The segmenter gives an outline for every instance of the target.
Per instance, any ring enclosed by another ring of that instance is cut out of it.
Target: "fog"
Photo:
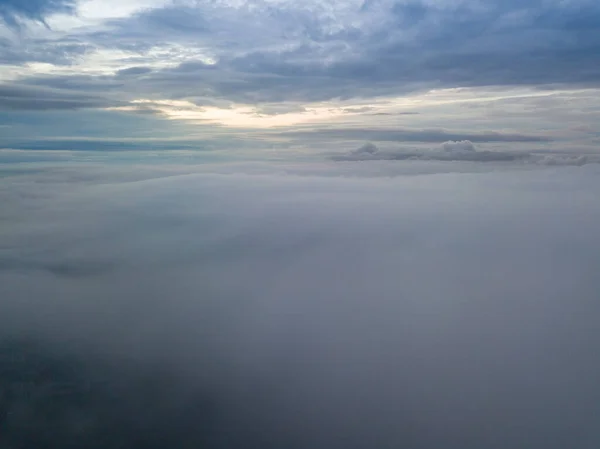
[[[249,448],[584,449],[599,447],[600,380],[600,232],[600,166],[528,167],[486,162],[483,167],[468,162],[366,161],[289,165],[166,166],[126,168],[100,164],[18,171],[0,180],[0,331],[4,354],[26,354],[0,360],[3,375],[0,417],[0,448],[45,447],[163,448],[170,447]],[[54,406],[52,419],[35,408],[40,386],[66,377],[44,369],[33,381],[12,372],[28,353],[34,366],[43,367],[39,359],[55,358],[60,366],[81,366],[74,376],[91,399],[72,398]],[[14,384],[25,381],[34,392],[16,394]]]

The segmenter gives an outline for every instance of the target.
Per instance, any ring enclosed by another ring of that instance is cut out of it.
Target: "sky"
[[[598,147],[598,83],[600,72],[599,4],[593,0],[476,1],[472,0],[340,0],[336,1],[148,0],[1,0],[0,5],[0,124],[3,130],[0,147],[17,149],[74,147],[95,151],[122,139],[159,149],[165,140],[196,148],[221,148],[236,140],[282,151],[310,146],[337,150],[359,147],[364,134],[372,142],[405,147],[425,146],[433,142],[468,140],[502,148],[517,146],[524,151],[548,150],[587,153]]]
[[[600,196],[600,2],[589,0],[351,0],[327,1],[255,0],[0,0],[0,449],[180,449],[595,449],[600,447],[600,353]]]

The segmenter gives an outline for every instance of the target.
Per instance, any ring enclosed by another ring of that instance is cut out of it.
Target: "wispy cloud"
[[[21,19],[28,19],[44,23],[45,17],[51,14],[64,12],[71,13],[75,11],[75,0],[28,0],[24,1],[20,0],[0,0],[0,18],[8,25],[12,27],[19,27]]]

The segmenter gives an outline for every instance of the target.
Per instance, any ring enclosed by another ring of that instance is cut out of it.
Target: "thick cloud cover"
[[[6,166],[8,176],[1,179],[0,287],[1,373],[0,448],[43,447],[367,448],[452,448],[592,449],[600,443],[598,428],[600,359],[597,349],[599,337],[600,203],[599,166],[559,167],[484,165],[469,173],[470,162],[368,161],[358,164],[256,164],[125,166],[115,164]],[[474,152],[469,144],[447,143],[451,151]],[[378,148],[366,145],[361,153],[376,154]],[[421,175],[423,166],[433,167],[433,174]]]

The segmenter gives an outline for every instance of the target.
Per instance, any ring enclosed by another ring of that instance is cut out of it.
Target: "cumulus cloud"
[[[342,448],[367,446],[475,449],[501,443],[502,447],[537,449],[598,446],[599,437],[594,417],[600,412],[597,400],[599,317],[597,300],[600,208],[598,167],[535,167],[460,173],[461,161],[453,173],[389,177],[381,170],[387,160],[362,164],[288,164],[228,164],[200,166],[158,164],[155,168],[116,164],[38,168],[1,178],[2,216],[0,282],[0,362],[3,393],[3,443],[17,447],[24,440],[32,447],[65,442],[88,447],[148,447],[153,442],[182,448],[189,444],[210,448],[253,447]],[[342,165],[361,176],[331,176]],[[376,154],[384,150],[365,144],[360,154]],[[376,164],[373,175],[365,175],[365,165]]]

